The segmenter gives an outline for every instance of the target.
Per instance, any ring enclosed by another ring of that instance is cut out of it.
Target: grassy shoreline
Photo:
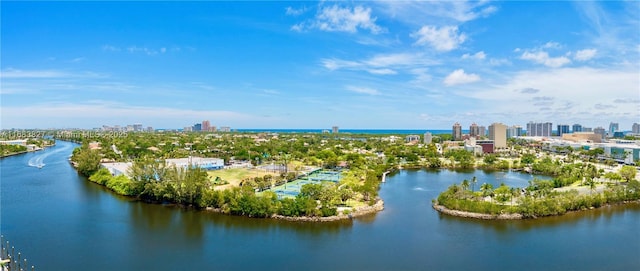
[[[640,182],[634,179],[622,184],[618,184],[607,188],[600,192],[593,192],[589,194],[581,194],[575,189],[568,191],[536,190],[541,181],[528,187],[522,193],[518,192],[510,195],[497,193],[489,197],[484,197],[477,192],[468,191],[455,184],[451,186],[445,191],[439,194],[438,198],[432,201],[432,207],[439,212],[450,215],[470,218],[498,220],[507,219],[533,219],[548,216],[557,216],[572,212],[576,212],[598,208],[605,206],[640,202]],[[506,187],[501,186],[501,191],[511,191]]]
[[[598,207],[594,207],[586,209],[568,211],[564,213],[560,214],[543,216],[535,217],[525,217],[520,214],[490,214],[473,212],[450,209],[444,206],[437,203],[437,201],[432,204],[432,208],[440,213],[452,216],[467,218],[486,220],[514,220],[533,219],[537,219],[545,217],[556,216],[560,216],[565,215],[571,213],[577,213],[611,206],[631,204],[640,204],[640,199],[636,200],[611,203],[607,203],[602,205]]]

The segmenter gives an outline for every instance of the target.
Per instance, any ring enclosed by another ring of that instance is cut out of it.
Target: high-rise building
[[[583,128],[582,125],[578,124],[573,124],[572,129],[572,133],[581,132],[583,132]]]
[[[564,124],[560,124],[558,125],[557,126],[557,132],[559,137],[562,137],[563,133],[564,134],[570,133],[569,126],[569,125]]]
[[[523,135],[522,134],[522,127],[517,125],[513,125],[515,126],[508,127],[507,130],[507,138],[511,138],[519,136]]]
[[[202,131],[210,132],[211,128],[211,126],[209,120],[205,120],[203,121],[202,122],[202,126],[201,124]]]
[[[548,122],[544,123],[538,123],[531,122],[527,123],[527,135],[529,136],[550,137],[552,133],[552,123]]]
[[[134,131],[138,132],[143,131],[143,127],[142,124],[138,123],[137,123],[133,125],[133,131]]]
[[[481,137],[485,137],[486,135],[486,127],[484,126],[479,126],[478,131],[479,129],[479,136]]]
[[[452,129],[452,136],[454,141],[457,141],[462,140],[462,131],[461,126],[460,124],[456,122],[453,126]]]
[[[478,137],[480,136],[480,132],[479,127],[476,123],[472,123],[470,126],[469,131],[469,135],[473,137]]]
[[[193,131],[202,131],[202,125],[201,123],[197,123],[193,125]]]
[[[338,133],[339,131],[339,127],[337,126],[333,126],[332,129],[332,133]]]
[[[601,137],[603,140],[606,136],[606,130],[602,127],[597,127],[593,129],[593,131],[596,135],[597,134],[601,135]]]
[[[516,136],[522,136],[523,134],[523,130],[521,126],[517,125],[515,127],[516,132]]]
[[[183,128],[183,132],[189,132],[193,131],[193,126],[187,126]]]
[[[424,144],[429,144],[431,143],[433,138],[431,133],[430,132],[426,132],[424,135]]]
[[[582,127],[582,132],[593,132],[593,129],[589,127]]]
[[[632,133],[636,134],[640,134],[640,124],[638,123],[633,123],[631,131],[632,131]]]
[[[489,133],[489,139],[494,141],[494,148],[506,148],[507,146],[507,126],[501,123],[493,123],[488,127]]]
[[[613,136],[614,133],[618,131],[619,131],[619,124],[617,123],[611,122],[609,126],[608,134],[609,136]]]

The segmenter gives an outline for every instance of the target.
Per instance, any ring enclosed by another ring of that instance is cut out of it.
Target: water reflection
[[[613,217],[617,218],[626,213],[631,213],[640,211],[640,203],[631,203],[623,205],[617,205],[607,206],[595,209],[575,212],[570,212],[560,216],[555,216],[543,217],[535,219],[511,220],[484,220],[454,216],[438,213],[439,220],[445,223],[454,223],[466,225],[472,223],[487,229],[493,230],[497,232],[505,232],[514,231],[523,232],[540,229],[556,227],[560,226],[565,227],[572,227],[584,223],[606,222],[605,224],[610,223]],[[635,224],[640,223],[640,221],[636,221]]]
[[[475,176],[479,179],[475,189],[484,181],[498,186],[503,181],[510,185],[524,185],[535,176],[510,172],[500,172],[432,170],[405,170],[392,173],[381,187],[380,194],[385,201],[385,211],[355,219],[324,223],[287,221],[233,216],[169,205],[150,204],[119,196],[106,189],[79,176],[66,160],[69,154],[60,152],[48,156],[45,168],[39,169],[26,166],[31,154],[0,159],[2,223],[3,234],[19,247],[38,266],[48,270],[180,270],[188,269],[261,270],[506,270],[573,270],[584,269],[611,270],[640,270],[639,252],[640,248],[640,203],[566,214],[562,216],[520,221],[485,221],[441,215],[431,208],[431,200],[450,185]]]

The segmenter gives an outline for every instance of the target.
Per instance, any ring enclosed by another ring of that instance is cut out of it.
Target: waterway
[[[39,270],[339,270],[640,270],[640,205],[614,206],[557,217],[519,221],[482,221],[442,215],[431,208],[431,200],[452,183],[477,176],[476,190],[482,182],[524,186],[533,176],[515,173],[471,171],[466,173],[447,171],[401,171],[388,177],[379,194],[385,201],[385,210],[377,214],[353,220],[331,223],[302,223],[238,217],[178,208],[174,206],[146,204],[115,195],[78,175],[67,160],[75,144],[59,141],[57,145],[42,152],[30,153],[0,159],[1,201],[0,232]],[[30,161],[42,164],[42,168],[30,166]]]

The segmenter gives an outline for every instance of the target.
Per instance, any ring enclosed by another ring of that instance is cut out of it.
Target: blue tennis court
[[[279,198],[292,198],[298,195],[303,185],[308,184],[316,183],[320,183],[324,181],[328,181],[336,183],[340,180],[341,176],[340,172],[324,170],[319,170],[305,176],[302,176],[295,180],[279,186],[277,186],[269,190],[276,193]]]

